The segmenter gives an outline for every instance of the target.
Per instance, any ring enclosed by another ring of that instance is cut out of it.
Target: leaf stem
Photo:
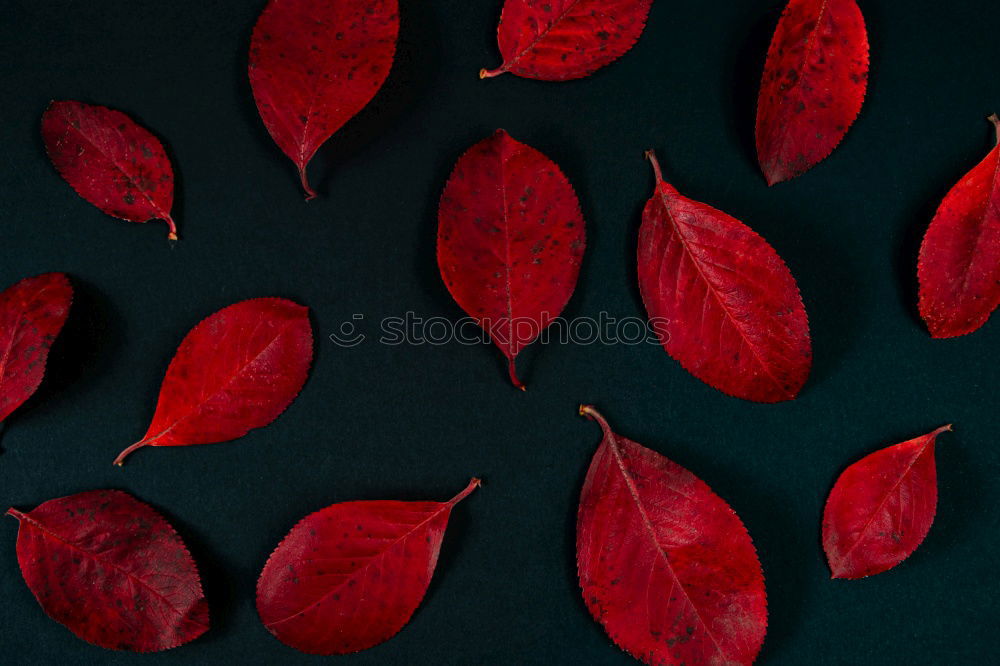
[[[993,123],[996,129],[997,135],[997,141],[1000,145],[1000,117],[995,113],[989,116],[988,120]]]
[[[476,489],[482,485],[481,479],[473,476],[466,488],[449,501],[448,504],[453,506],[464,499]]]
[[[24,519],[25,517],[23,513],[12,507],[7,510],[6,514],[14,517],[20,521]]]
[[[163,219],[167,223],[168,227],[168,240],[173,241],[177,241],[178,237],[176,225],[171,215],[167,214]]]
[[[610,436],[612,433],[610,426],[602,415],[591,405],[580,405],[579,410],[579,414],[597,422],[606,436]]]
[[[664,181],[660,165],[656,157],[654,150],[650,149],[650,150],[645,151],[645,156],[651,163],[657,183]]]
[[[517,377],[514,358],[510,358],[508,362],[508,370],[510,379],[513,385],[517,388],[523,391],[526,391],[526,387],[522,381]]]
[[[492,78],[500,75],[506,73],[507,70],[502,66],[492,70],[488,70],[484,68],[481,69],[479,73],[479,78],[481,79]]]
[[[306,165],[304,164],[298,167],[301,185],[306,193],[306,201],[309,201],[317,197],[317,193],[310,187],[306,173]]]
[[[120,467],[123,466],[125,459],[133,452],[147,445],[146,440],[142,440],[131,445],[125,449],[118,455],[113,464]]]

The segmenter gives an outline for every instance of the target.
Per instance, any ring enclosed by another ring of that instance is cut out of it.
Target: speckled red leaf
[[[109,649],[148,652],[170,649],[193,640],[209,629],[209,612],[194,561],[170,524],[152,508],[121,491],[103,490],[86,492],[45,502],[26,514],[12,508],[7,512],[21,521],[17,541],[17,557],[24,579],[46,614],[85,641]]]
[[[134,450],[147,446],[180,446],[221,442],[234,439],[274,421],[298,395],[307,377],[313,358],[313,341],[307,308],[283,298],[259,298],[240,302],[218,311],[198,324],[183,340],[167,370],[152,423],[143,439],[125,449],[114,462],[119,466]]]
[[[49,273],[25,279],[0,293],[0,423],[37,391],[42,380],[50,347],[66,321],[72,300],[73,290],[67,277],[61,273]]]
[[[848,467],[839,477],[830,494],[824,511],[822,531],[823,546],[834,578],[856,579],[880,573],[892,568],[911,555],[925,538],[933,522],[937,503],[937,487],[934,448],[936,436],[952,427],[945,426],[928,434],[875,452]]]
[[[582,406],[580,412],[599,423],[604,437],[589,467],[581,495],[577,523],[577,559],[580,584],[587,608],[618,646],[644,663],[659,666],[690,664],[751,664],[759,653],[767,628],[766,592],[762,570],[749,534],[735,512],[701,480],[687,470],[655,452],[614,433],[594,407]]]
[[[42,135],[48,155],[58,172],[80,196],[109,215],[132,222],[144,223],[154,219],[164,220],[168,226],[168,239],[177,240],[177,229],[170,213],[173,201],[174,180],[172,167],[160,141],[122,112],[99,106],[73,101],[51,102],[42,119]]]
[[[584,77],[619,58],[635,44],[644,29],[652,0],[505,0],[498,31],[498,41],[503,63],[498,69],[480,71],[480,78],[494,77],[507,72],[526,78],[560,81]]]
[[[807,171],[829,155],[840,142],[859,113],[866,93],[869,56],[868,40],[863,16],[855,0],[790,0],[781,18],[771,43],[762,79],[757,111],[756,138],[758,158],[769,185],[790,179]]]
[[[499,131],[470,148],[457,162],[440,200],[437,248],[438,263],[443,280],[457,303],[487,332],[508,361],[510,378],[516,387],[525,388],[515,373],[515,357],[562,312],[575,287],[585,246],[584,222],[574,190],[557,165],[537,150],[510,137],[504,130]]]
[[[418,501],[356,501],[335,504],[310,515],[299,522],[272,553],[261,574],[257,588],[257,609],[263,623],[280,641],[303,652],[314,654],[346,654],[366,649],[390,639],[406,625],[423,598],[434,571],[452,508],[480,485],[479,480],[474,478],[464,490],[448,502]]]
[[[323,143],[368,104],[385,81],[392,66],[399,29],[398,0],[270,0],[258,19],[252,34],[249,59],[249,77],[254,97],[263,122],[276,143],[298,168],[301,183],[309,200],[316,196],[306,178],[306,166]]]
[[[1000,303],[1000,144],[950,191],[941,204],[924,237],[918,261],[919,295],[919,309],[933,337],[944,338],[968,334],[981,327]],[[990,119],[997,128],[998,142],[1000,142],[1000,118],[993,114]]]
[[[806,313],[794,279],[786,265],[768,243],[740,221],[705,204],[684,197],[664,180],[651,150],[646,154],[653,163],[656,183],[654,194],[645,207],[639,234],[638,269],[640,291],[652,324],[667,352],[695,377],[729,395],[754,401],[769,403],[793,399],[807,380],[811,364],[811,344]]]

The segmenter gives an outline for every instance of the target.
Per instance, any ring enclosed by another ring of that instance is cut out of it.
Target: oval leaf
[[[25,581],[46,614],[85,641],[109,649],[148,652],[170,649],[193,640],[209,629],[209,615],[195,563],[172,526],[152,508],[121,491],[103,490],[86,492],[48,501],[26,514],[11,508],[8,513],[21,521],[17,541],[17,558]]]
[[[750,537],[736,513],[702,481],[687,470],[655,452],[614,433],[594,407],[582,406],[579,411],[600,424],[604,437],[589,467],[581,495],[577,523],[577,559],[580,584],[587,608],[619,647],[647,664],[749,664],[755,661],[767,629],[766,595],[762,571]]]
[[[504,64],[495,70],[480,70],[480,78],[489,78],[508,72],[525,78],[560,81],[584,77],[619,58],[635,44],[644,29],[652,0],[506,0],[498,29],[498,41]]]
[[[878,451],[853,464],[843,472],[832,489],[824,510],[822,540],[833,578],[857,579],[883,572],[895,566],[911,555],[925,538],[933,522],[937,503],[937,487],[934,448],[936,436],[952,427],[945,426],[925,435]]]
[[[511,138],[503,129],[498,132],[470,148],[457,162],[440,200],[437,248],[438,263],[443,280],[457,303],[487,332],[508,361],[510,378],[516,387],[525,388],[515,373],[515,357],[559,315],[575,289],[585,245],[584,222],[574,190],[557,165],[537,150]]]
[[[650,150],[647,154],[653,165],[656,182],[654,194],[645,207],[639,234],[638,272],[641,297],[665,350],[694,376],[724,393],[748,400],[771,403],[795,398],[807,379],[811,363],[811,345],[806,312],[794,279],[786,265],[768,243],[740,221],[705,204],[684,197],[664,180],[654,154]]]
[[[147,446],[179,446],[220,442],[234,439],[274,421],[299,393],[307,377],[313,357],[313,342],[307,308],[283,298],[258,298],[237,303],[219,311],[199,323],[183,340],[167,370],[152,423],[143,439],[125,449],[114,462],[119,466],[134,450]]]
[[[144,223],[154,219],[164,220],[168,226],[168,239],[177,240],[177,228],[170,214],[172,208],[174,183],[173,169],[160,141],[122,112],[99,106],[73,101],[58,101],[50,104],[42,118],[42,134],[47,153],[58,172],[80,196],[107,214],[131,222]]]
[[[948,193],[938,209],[923,239],[918,261],[919,309],[933,338],[945,338],[968,334],[981,327],[1000,303],[1000,145],[998,145]],[[994,115],[989,118],[996,127],[1000,144],[1000,118]]]
[[[869,46],[864,20],[855,0],[791,0],[783,13],[769,48],[759,95],[756,126],[756,142],[759,162],[769,185],[790,179],[803,173],[828,156],[840,142],[859,114],[866,93],[869,58]]]
[[[258,19],[252,34],[249,59],[249,76],[254,99],[266,128],[281,149],[296,165],[308,200],[316,196],[306,179],[306,167],[318,148],[369,102],[384,83],[392,66],[399,28],[398,0],[352,0],[348,2],[317,2],[313,0],[270,0]]]
[[[20,281],[0,294],[0,423],[34,394],[42,380],[50,348],[66,321],[72,301],[73,291],[68,278],[63,273],[48,273]]]
[[[452,508],[481,484],[474,478],[466,489],[448,502],[418,501],[356,501],[335,504],[310,515],[298,523],[272,553],[261,574],[257,588],[257,609],[263,623],[276,638],[294,648],[310,654],[345,654],[363,650],[388,640],[403,628],[423,599],[437,562],[439,551]]]

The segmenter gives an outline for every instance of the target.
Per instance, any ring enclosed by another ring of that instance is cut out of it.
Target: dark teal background
[[[1000,4],[992,1],[861,0],[873,47],[869,96],[859,119],[832,157],[798,180],[767,189],[752,154],[754,104],[764,54],[782,2],[656,0],[645,33],[631,53],[587,79],[559,84],[504,77],[480,82],[477,71],[500,63],[495,36],[501,0],[402,0],[402,34],[394,70],[374,102],[321,149],[309,172],[321,198],[304,204],[292,165],[271,141],[255,111],[246,76],[248,37],[263,0],[3,0],[0,24],[0,287],[44,271],[69,272],[78,294],[39,395],[7,421],[0,458],[0,507],[32,508],[45,500],[95,488],[123,488],[156,507],[176,525],[198,560],[212,611],[213,629],[192,644],[154,656],[113,653],[85,644],[45,616],[22,581],[15,560],[16,521],[0,521],[0,661],[12,664],[629,664],[583,607],[576,584],[573,546],[576,499],[600,430],[575,412],[580,401],[596,404],[619,431],[693,470],[734,507],[754,537],[767,579],[770,623],[761,664],[979,664],[996,660],[1000,480],[997,403],[999,321],[959,340],[931,341],[915,311],[918,242],[940,199],[994,144],[987,115],[1000,109]],[[588,231],[587,255],[567,316],[643,316],[633,264],[639,213],[653,186],[643,150],[654,147],[675,186],[742,219],[771,242],[797,277],[811,320],[815,360],[809,383],[794,403],[761,406],[726,397],[694,379],[657,346],[535,345],[519,361],[527,393],[510,388],[497,350],[487,346],[383,346],[371,339],[386,316],[462,316],[438,276],[434,252],[437,200],[456,157],[500,126],[557,160],[579,193]],[[272,638],[258,621],[253,603],[256,578],[270,551],[300,517],[334,502],[356,499],[446,499],[476,475],[486,484],[456,510],[426,601],[398,637],[363,654],[327,659],[303,656]],[[145,433],[166,366],[183,335],[203,317],[240,299],[270,295],[290,297],[313,309],[316,363],[301,396],[275,423],[230,444],[140,451],[121,470],[110,465],[117,452]],[[862,581],[830,581],[820,546],[820,515],[828,490],[843,467],[874,450],[951,422],[956,430],[939,438],[940,511],[928,538],[912,557],[890,572]],[[39,117],[53,97],[104,104],[126,111],[163,138],[177,170],[180,242],[170,247],[163,224],[135,225],[111,219],[76,196],[49,165],[39,135]],[[338,348],[327,337],[357,313],[369,341],[353,349]]]

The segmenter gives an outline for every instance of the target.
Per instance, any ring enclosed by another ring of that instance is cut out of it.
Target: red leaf
[[[827,157],[840,142],[859,113],[866,93],[869,58],[868,40],[863,15],[854,0],[790,0],[782,16],[770,46],[763,74],[757,110],[756,139],[759,162],[769,185],[788,180],[805,172]]]
[[[587,608],[619,647],[647,664],[751,664],[760,650],[767,628],[766,596],[762,570],[748,532],[729,505],[689,471],[653,451],[613,433],[605,420],[592,406],[581,406],[580,413],[598,422],[605,434],[588,470],[581,495],[577,524],[577,562],[581,588]]]
[[[391,638],[405,626],[423,598],[435,568],[442,540],[452,508],[481,484],[474,478],[465,490],[447,502],[419,501],[360,501],[337,503],[308,516],[299,522],[273,552],[262,571],[257,588],[257,609],[263,623],[276,638],[293,648],[311,654],[346,654],[370,648]]]
[[[312,362],[313,342],[307,308],[288,300],[276,298],[260,298],[240,302],[218,311],[195,326],[183,340],[168,368],[152,423],[143,439],[125,449],[114,462],[118,466],[136,449],[146,446],[180,446],[221,442],[241,437],[251,430],[268,425],[284,411],[301,390]]]
[[[562,312],[575,287],[585,246],[584,222],[574,190],[557,165],[537,150],[511,138],[503,129],[470,148],[457,162],[440,200],[437,252],[441,275],[455,301],[487,332],[508,360],[510,378],[516,387],[525,389],[515,373],[515,357]]]
[[[705,204],[684,197],[664,180],[654,154],[648,151],[655,172],[656,190],[644,208],[638,248],[638,270],[640,291],[648,313],[666,351],[696,378],[729,395],[753,401],[772,403],[795,398],[807,379],[811,363],[811,345],[806,314],[796,283],[786,265],[768,243],[740,221]]]
[[[1000,146],[997,146],[947,194],[931,223],[923,240],[918,261],[919,295],[919,309],[933,337],[944,338],[968,334],[981,327],[1000,303]],[[1000,118],[994,115],[989,118],[997,128],[998,142],[1000,142]]]
[[[526,78],[560,81],[584,77],[619,58],[635,44],[644,29],[652,0],[506,0],[498,29],[498,43],[504,61],[502,66],[493,70],[481,69],[480,78],[494,77],[507,72]]]
[[[892,568],[911,555],[927,535],[935,516],[937,500],[937,489],[934,447],[936,437],[942,432],[951,429],[949,425],[917,438],[875,452],[848,467],[837,480],[826,503],[823,520],[823,545],[834,578],[856,579],[880,573]]]
[[[0,423],[35,393],[42,380],[50,347],[66,321],[72,300],[73,291],[67,276],[61,273],[47,273],[36,277],[24,279],[0,293]]]
[[[172,526],[152,508],[121,491],[103,490],[86,492],[48,501],[26,514],[12,508],[7,512],[21,521],[17,542],[17,555],[23,578],[46,614],[85,641],[109,649],[148,652],[170,649],[193,640],[209,629],[209,615],[195,563]]]
[[[269,133],[281,149],[296,165],[308,200],[317,196],[307,182],[306,166],[323,143],[369,103],[387,78],[393,62],[399,28],[398,0],[317,1],[313,0],[270,0],[258,19],[252,34],[249,59],[249,76],[253,94],[261,117]]]
[[[168,239],[177,241],[177,229],[170,213],[173,201],[174,180],[172,167],[160,141],[122,112],[99,106],[73,101],[58,101],[50,104],[42,118],[42,135],[48,155],[58,172],[80,196],[107,214],[131,222],[144,223],[154,219],[164,220],[168,226]]]

